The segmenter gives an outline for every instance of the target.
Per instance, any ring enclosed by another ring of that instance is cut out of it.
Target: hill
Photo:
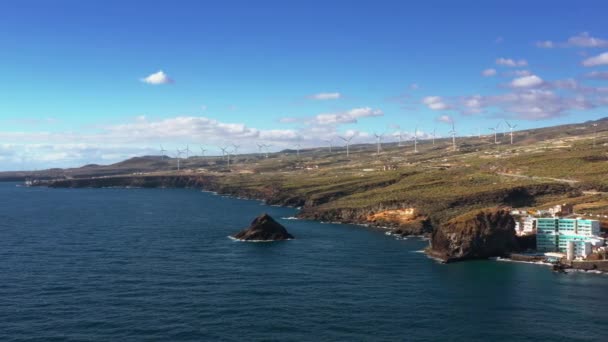
[[[348,158],[343,147],[334,147],[332,154],[325,148],[303,149],[298,157],[295,151],[287,150],[269,155],[253,154],[231,156],[229,168],[227,159],[220,157],[192,157],[181,161],[181,170],[177,172],[175,159],[158,156],[135,157],[112,165],[88,165],[81,168],[27,172],[0,173],[0,179],[9,180],[32,178],[49,181],[43,183],[53,186],[188,186],[195,186],[238,196],[264,199],[269,203],[302,207],[301,216],[320,220],[362,223],[400,228],[404,234],[427,233],[432,226],[472,210],[494,206],[505,206],[535,210],[566,201],[574,204],[577,210],[594,216],[608,213],[608,131],[608,118],[597,121],[516,132],[512,146],[508,135],[499,137],[500,143],[494,145],[494,136],[457,138],[457,151],[452,150],[451,139],[438,139],[433,145],[431,141],[419,142],[416,154],[410,141],[400,147],[395,143],[383,144],[381,154],[376,154],[376,145],[354,145]]]

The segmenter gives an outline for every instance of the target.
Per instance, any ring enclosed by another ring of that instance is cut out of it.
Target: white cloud
[[[284,118],[280,118],[279,121],[281,123],[295,123],[300,121],[300,119],[295,117],[282,117]]]
[[[591,79],[595,79],[608,80],[608,71],[593,71],[591,72],[586,74],[585,77]]]
[[[565,89],[574,90],[580,87],[580,85],[578,81],[574,79],[570,78],[568,79],[558,80],[551,82],[548,83],[548,85],[554,88],[559,89]]]
[[[574,47],[583,48],[603,48],[608,47],[608,40],[593,37],[587,32],[582,32],[575,36],[568,38],[566,42],[554,42],[549,40],[536,42],[536,46],[540,48],[554,48],[558,47],[565,48],[570,48]]]
[[[157,72],[152,74],[151,74],[146,77],[141,79],[141,81],[148,84],[155,85],[169,84],[174,82],[170,77],[161,70]]]
[[[320,93],[314,94],[309,96],[310,99],[317,100],[333,100],[342,98],[342,94],[338,92],[329,92],[325,93]]]
[[[484,107],[483,103],[484,99],[485,98],[480,95],[475,95],[468,97],[464,98],[464,105],[465,109],[463,110],[463,114],[477,114],[481,112],[483,107]]]
[[[542,41],[536,42],[536,44],[535,45],[540,48],[553,48],[555,47],[555,43],[551,41],[547,40],[546,41]]]
[[[368,117],[373,117],[384,116],[382,110],[377,109],[373,109],[369,107],[363,107],[359,108],[355,108],[345,112],[331,113],[326,113],[317,115],[312,119],[312,124],[317,125],[334,125],[350,123],[356,123],[359,118]]]
[[[608,52],[605,52],[601,54],[584,60],[582,63],[583,66],[590,67],[602,65],[608,65]]]
[[[445,110],[450,108],[450,106],[444,102],[444,100],[439,96],[428,96],[424,98],[423,97],[422,102],[423,104],[427,105],[427,107],[433,110]]]
[[[516,114],[518,118],[533,120],[545,119],[565,115],[568,111],[573,110],[588,109],[594,106],[581,96],[567,97],[560,96],[552,91],[534,89],[522,92],[507,94],[497,97],[491,100],[502,104],[506,110]]]
[[[500,112],[502,117],[514,117],[519,119],[534,120],[548,119],[565,115],[574,110],[584,110],[595,108],[598,104],[598,100],[593,101],[587,96],[593,96],[602,97],[602,88],[585,89],[586,95],[583,94],[581,89],[577,86],[573,89],[574,84],[568,80],[553,82],[570,91],[577,90],[575,94],[570,96],[545,89],[515,88],[515,91],[503,94],[485,96],[475,95],[465,99],[460,110],[464,114],[468,114],[472,111],[481,111],[487,108],[492,107]]]
[[[452,117],[451,117],[448,115],[440,115],[436,120],[440,122],[447,123],[452,123],[453,121]]]
[[[412,90],[418,90],[420,88],[418,84],[417,83],[414,83],[410,84],[409,88]]]
[[[496,69],[490,68],[483,70],[481,74],[485,77],[488,77],[495,76],[497,73]]]
[[[530,75],[514,79],[511,83],[511,86],[517,88],[526,88],[535,87],[539,86],[543,84],[543,80],[539,77],[535,75]]]
[[[505,58],[499,58],[496,60],[496,64],[498,65],[510,67],[517,67],[526,66],[528,65],[527,61],[523,59],[517,60]]]
[[[578,35],[568,38],[567,44],[568,46],[581,47],[589,48],[604,47],[608,47],[608,40],[593,37],[587,32],[583,32]]]
[[[274,130],[270,130],[260,131],[259,138],[265,140],[274,141],[272,142],[283,141],[293,141],[299,138],[300,136],[297,131],[286,129],[288,130],[280,130],[276,129]]]
[[[533,74],[528,70],[515,70],[514,72],[513,70],[513,75],[521,77],[524,76],[529,76]]]

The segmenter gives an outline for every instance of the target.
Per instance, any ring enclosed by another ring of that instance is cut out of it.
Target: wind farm
[[[431,217],[435,220],[443,220],[481,206],[508,204],[508,192],[527,188],[538,207],[573,195],[581,207],[593,212],[608,211],[608,184],[604,176],[608,171],[608,119],[593,122],[529,130],[515,131],[516,125],[511,123],[509,133],[505,138],[494,135],[486,139],[458,136],[452,122],[446,137],[433,139],[433,135],[418,140],[412,149],[401,149],[398,140],[380,143],[381,134],[374,135],[375,143],[351,144],[355,136],[339,137],[345,144],[329,151],[329,146],[301,148],[298,141],[293,149],[286,149],[269,152],[269,144],[262,142],[257,144],[257,153],[246,154],[237,160],[228,145],[220,147],[220,155],[183,159],[185,149],[178,149],[174,158],[164,159],[162,155],[131,158],[118,164],[61,170],[13,173],[0,173],[0,177],[39,179],[42,184],[53,186],[115,186],[161,179],[187,179],[191,182],[204,182],[212,179],[212,189],[238,195],[246,194],[272,203],[305,206],[303,214],[323,218],[365,223],[362,217],[347,219],[341,216],[349,208],[362,212],[371,212],[380,207],[397,208],[415,206],[422,217]],[[466,199],[466,203],[454,208],[447,204],[455,200],[455,195]],[[271,195],[270,188],[281,189],[276,195]]]

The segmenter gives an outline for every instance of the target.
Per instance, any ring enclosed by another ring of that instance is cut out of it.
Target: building
[[[523,220],[523,232],[521,232],[525,235],[534,233],[536,230],[537,220],[535,217],[529,216]]]
[[[574,257],[587,257],[591,252],[591,247],[596,246],[603,245],[604,241],[599,237],[600,229],[600,222],[595,220],[556,218],[536,218],[537,240],[537,250],[547,252],[555,252],[568,253],[568,244],[571,243],[573,250]]]
[[[572,204],[564,204],[562,205],[557,205],[553,207],[548,209],[549,214],[553,216],[563,216],[570,215],[574,213],[574,208]]]
[[[515,231],[518,236],[534,234],[534,233],[536,229],[536,218],[532,216],[526,216],[528,217],[520,218],[516,218],[515,225]]]

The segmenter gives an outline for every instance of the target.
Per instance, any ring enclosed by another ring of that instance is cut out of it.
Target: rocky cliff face
[[[55,188],[93,188],[116,187],[162,188],[210,188],[216,183],[213,177],[209,176],[180,176],[118,176],[108,177],[86,178],[79,178],[56,180],[42,184]]]
[[[251,225],[247,228],[233,235],[233,238],[243,241],[276,241],[292,239],[294,238],[282,225],[277,222],[268,214],[262,214],[252,221]]]
[[[498,256],[506,256],[519,248],[514,229],[515,221],[508,211],[500,209],[486,209],[462,215],[451,220],[441,226],[432,233],[429,247],[426,252],[431,256],[449,262],[470,259],[477,259]]]

